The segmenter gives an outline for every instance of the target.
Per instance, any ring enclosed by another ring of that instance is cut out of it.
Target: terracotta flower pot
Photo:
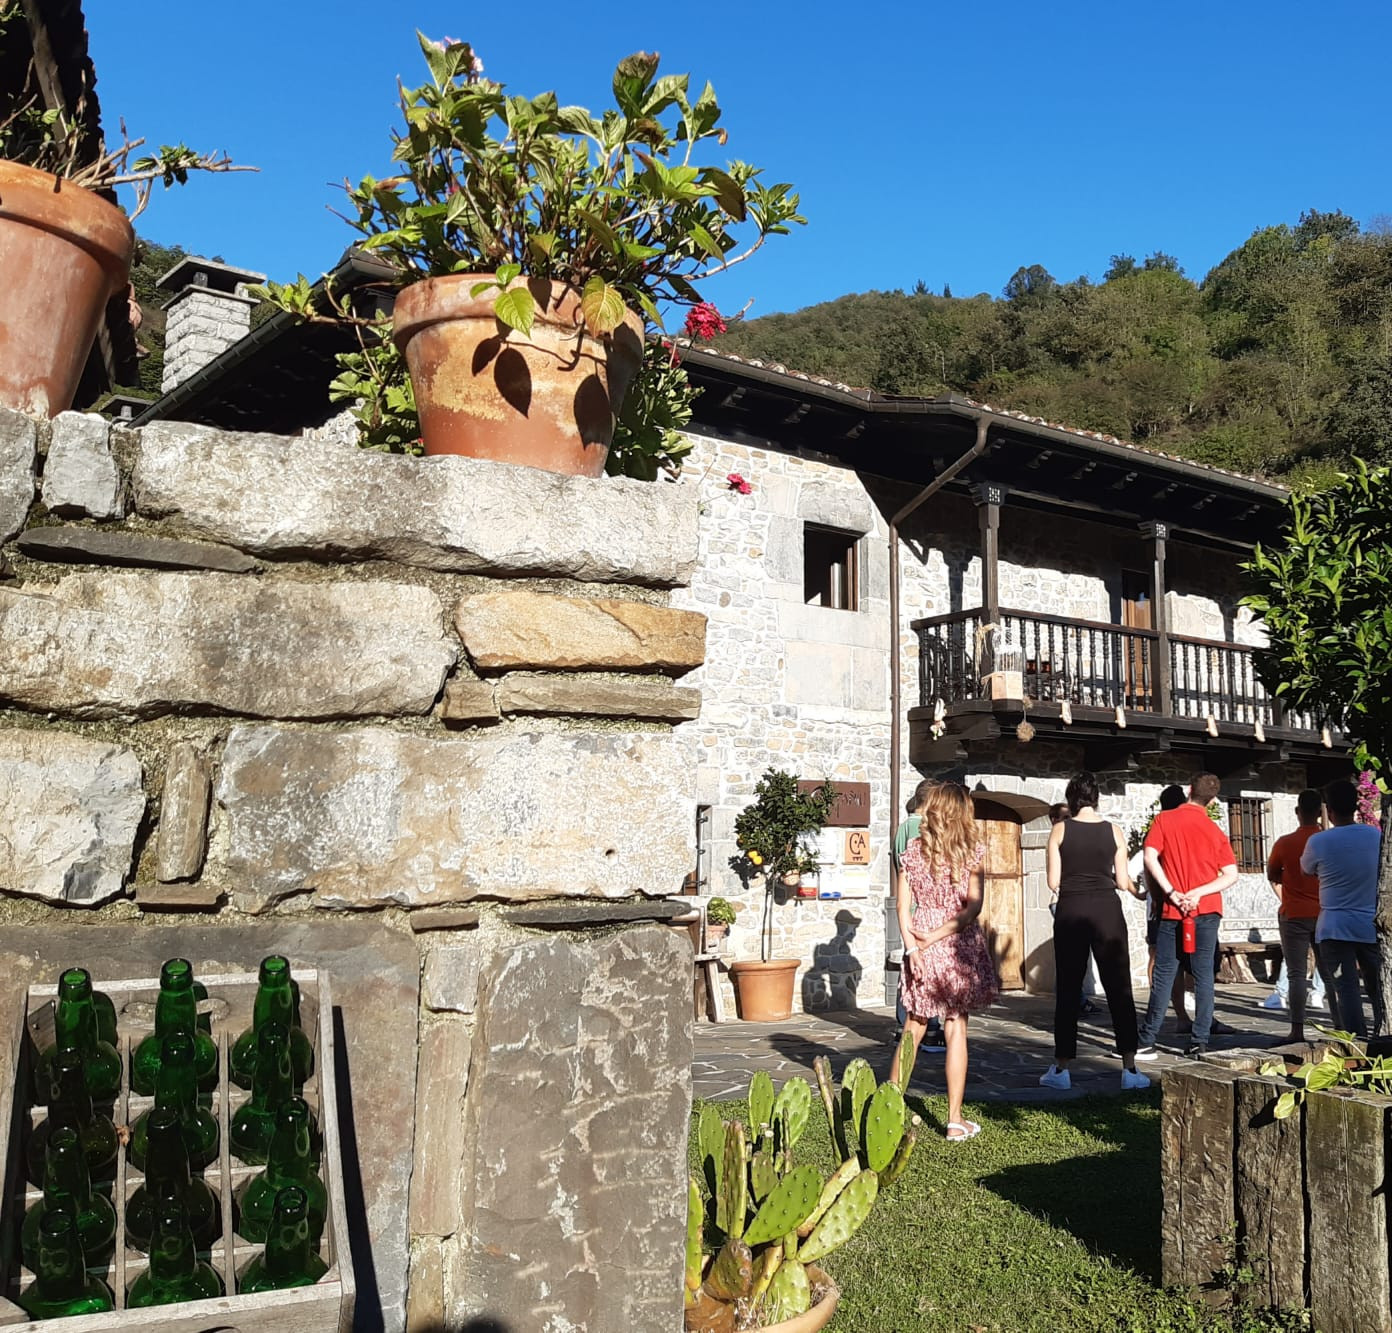
[[[821,1290],[823,1294],[809,1310],[788,1320],[759,1326],[758,1333],[817,1333],[829,1323],[837,1307],[840,1291],[828,1274],[815,1264],[808,1264],[807,1269],[810,1283],[814,1292]],[[733,1306],[701,1303],[696,1307],[688,1307],[684,1326],[689,1333],[726,1333],[727,1320],[729,1330],[733,1330]],[[701,1292],[702,1302],[709,1299]]]
[[[106,305],[127,284],[134,243],[133,229],[123,210],[90,192],[44,172],[0,159],[0,405],[47,418],[70,407]]]
[[[526,283],[537,306],[530,338],[500,323],[494,313],[496,287],[472,297],[471,289],[492,274],[465,274],[425,279],[402,290],[393,311],[394,339],[408,361],[426,454],[459,454],[591,477],[602,475],[613,434],[615,417],[643,356],[643,322],[631,310],[613,333],[597,338],[585,332],[577,290],[540,279],[517,279],[513,287]]]
[[[800,964],[796,959],[775,959],[768,961],[743,961],[732,963],[729,969],[733,980],[739,1016],[742,1020],[756,1022],[785,1020],[791,1016],[794,979]]]

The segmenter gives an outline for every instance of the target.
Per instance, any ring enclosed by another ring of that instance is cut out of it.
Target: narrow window
[[[703,897],[711,892],[710,876],[711,858],[712,807],[708,805],[698,805],[696,809],[696,892]]]
[[[1265,869],[1271,804],[1268,799],[1256,797],[1242,797],[1229,802],[1229,829],[1230,839],[1239,873],[1262,873]]]
[[[858,609],[857,535],[851,533],[809,524],[804,529],[804,598],[808,605],[854,611]]]

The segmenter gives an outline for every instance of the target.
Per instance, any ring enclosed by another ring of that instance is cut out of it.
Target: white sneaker
[[[1159,1053],[1154,1045],[1150,1045],[1142,1047],[1135,1052],[1134,1058],[1139,1061],[1156,1061],[1159,1057]]]
[[[1146,1076],[1138,1071],[1122,1070],[1121,1086],[1124,1091],[1134,1091],[1143,1090],[1151,1086],[1151,1080]]]
[[[1307,1007],[1322,1010],[1326,1008],[1325,996],[1323,993],[1308,995],[1307,1002]]]
[[[1039,1077],[1039,1081],[1041,1085],[1061,1090],[1067,1090],[1071,1088],[1071,1080],[1069,1072],[1065,1069],[1060,1070],[1057,1066],[1051,1065],[1048,1071]]]
[[[1285,1003],[1279,991],[1274,991],[1262,1001],[1261,1007],[1270,1010],[1276,1010],[1285,1008]]]

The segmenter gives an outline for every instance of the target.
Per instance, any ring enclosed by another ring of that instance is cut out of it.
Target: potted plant
[[[781,1020],[791,1015],[793,988],[799,959],[772,959],[772,916],[775,893],[794,894],[808,855],[801,845],[802,837],[821,831],[837,795],[830,781],[809,792],[799,792],[796,776],[770,767],[755,786],[755,800],[736,817],[735,830],[744,865],[736,865],[746,875],[762,875],[765,890],[760,959],[736,962],[730,967],[740,1018],[751,1021]]]
[[[916,1053],[911,1035],[902,1036],[889,1081],[879,1085],[867,1061],[857,1058],[848,1064],[838,1091],[826,1056],[813,1063],[834,1152],[842,1165],[825,1181],[816,1166],[795,1164],[795,1151],[810,1118],[813,1096],[806,1079],[791,1077],[775,1097],[770,1075],[761,1070],[751,1078],[748,1096],[748,1134],[742,1121],[723,1122],[713,1105],[704,1107],[698,1121],[697,1143],[702,1173],[690,1179],[684,1292],[686,1333],[729,1333],[747,1328],[807,1333],[824,1328],[835,1312],[840,1290],[819,1263],[852,1236],[869,1215],[876,1199],[908,1166],[922,1120],[907,1111],[904,1098]]]
[[[105,308],[112,297],[126,290],[134,245],[133,219],[147,207],[155,181],[183,184],[192,170],[219,172],[252,169],[234,166],[226,155],[204,156],[181,144],[134,157],[144,141],[122,135],[118,147],[91,146],[91,135],[79,129],[85,114],[82,98],[68,118],[43,108],[36,96],[0,105],[0,327],[7,334],[0,362],[0,405],[45,418],[70,407]],[[119,184],[135,186],[136,203],[129,215],[108,198]],[[18,15],[0,3],[0,29]]]
[[[688,330],[697,334],[724,327],[717,312],[701,301],[695,283],[741,262],[801,218],[789,185],[763,185],[753,166],[700,161],[701,148],[726,142],[715,95],[709,84],[693,102],[685,75],[658,77],[658,55],[640,52],[622,61],[612,77],[615,106],[597,117],[584,108],[560,105],[554,93],[518,98],[486,78],[471,45],[449,39],[435,43],[418,34],[431,80],[399,94],[403,127],[393,133],[398,175],[348,188],[348,221],[364,236],[359,245],[397,267],[395,311],[388,317],[355,315],[346,301],[299,281],[264,289],[277,304],[308,318],[348,320],[363,332],[361,351],[346,356],[336,394],[355,397],[366,444],[409,449],[413,424],[427,454],[458,453],[592,476],[604,471],[617,415],[622,427],[620,457],[610,469],[648,476],[677,463],[692,393],[672,348],[645,342],[646,331],[663,328],[662,306],[691,306]]]
[[[706,909],[706,938],[708,945],[718,948],[725,937],[729,928],[734,922],[736,914],[734,906],[725,898],[716,896],[709,899]]]

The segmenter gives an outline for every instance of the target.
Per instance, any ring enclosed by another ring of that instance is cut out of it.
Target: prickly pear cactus
[[[704,1224],[704,1211],[701,1193],[697,1180],[692,1176],[689,1181],[689,1191],[684,1286],[685,1290],[685,1301],[688,1306],[695,1303],[702,1280],[702,1262],[703,1256],[702,1243]]]
[[[769,1284],[764,1303],[763,1318],[766,1325],[793,1318],[807,1311],[811,1305],[811,1290],[805,1267],[801,1261],[786,1261],[780,1265]]]
[[[749,1123],[751,1134],[757,1139],[762,1126],[773,1124],[773,1110],[775,1102],[772,1079],[766,1071],[760,1070],[752,1077],[748,1094]]]
[[[797,1144],[806,1128],[810,1117],[812,1098],[810,1086],[802,1077],[793,1077],[786,1081],[773,1105],[773,1114],[776,1120],[781,1117],[786,1123],[786,1139],[778,1144],[778,1149],[786,1154]]]
[[[715,1256],[704,1284],[707,1291],[718,1300],[728,1302],[746,1298],[752,1290],[754,1275],[754,1261],[749,1246],[741,1240],[731,1238]]]
[[[747,1165],[744,1126],[737,1121],[726,1124],[725,1146],[720,1183],[720,1200],[723,1219],[719,1224],[726,1235],[734,1239],[742,1237],[746,1221],[747,1203],[746,1169]]]
[[[907,1096],[919,1047],[906,1027],[898,1045],[893,1075],[893,1080],[903,1095]]]
[[[781,1180],[763,1201],[755,1217],[744,1232],[744,1241],[751,1246],[774,1240],[796,1230],[817,1205],[822,1189],[822,1182],[816,1167],[809,1166],[797,1167]]]
[[[776,1188],[779,1179],[771,1149],[762,1148],[753,1154],[750,1163],[750,1186],[752,1197],[756,1203],[760,1203]],[[772,1136],[767,1138],[771,1142]]]
[[[882,1172],[894,1158],[904,1134],[906,1119],[906,1109],[903,1096],[895,1083],[885,1083],[876,1090],[865,1108],[862,1129],[862,1141],[866,1162],[871,1170]]]
[[[800,1248],[799,1257],[803,1263],[818,1261],[845,1243],[868,1217],[878,1192],[878,1176],[873,1170],[865,1170],[856,1175],[843,1190]]]
[[[720,1172],[724,1153],[725,1127],[717,1110],[713,1105],[707,1104],[702,1107],[698,1122],[698,1146],[708,1194],[714,1196],[718,1193]]]
[[[821,1195],[815,1208],[799,1227],[799,1236],[806,1238],[829,1209],[845,1187],[861,1170],[858,1157],[851,1156],[833,1175],[823,1188]]]
[[[913,1115],[911,1124],[905,1133],[895,1154],[889,1165],[881,1174],[881,1188],[887,1188],[895,1182],[906,1168],[918,1136],[918,1130],[922,1122],[919,1116]]]
[[[824,1109],[833,1146],[843,1158],[847,1155],[843,1139],[837,1097],[829,1059],[825,1056],[819,1056],[814,1059],[813,1068]]]

